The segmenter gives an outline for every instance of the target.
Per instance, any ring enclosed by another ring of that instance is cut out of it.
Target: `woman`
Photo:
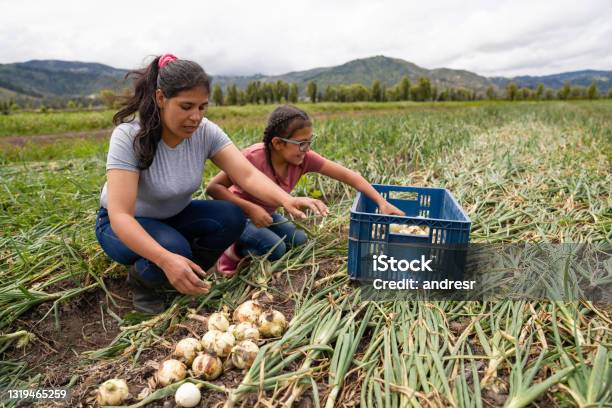
[[[101,194],[101,204],[96,223],[96,236],[103,250],[115,261],[132,266],[128,274],[128,283],[132,286],[134,306],[137,310],[149,313],[159,313],[165,309],[165,302],[158,290],[171,285],[181,293],[195,295],[205,294],[210,288],[200,279],[223,251],[241,235],[245,225],[245,216],[238,205],[223,201],[192,200],[191,195],[201,186],[204,162],[209,158],[244,189],[260,199],[283,206],[292,216],[305,217],[299,208],[309,208],[318,214],[327,214],[327,207],[318,200],[291,197],[250,164],[217,125],[204,118],[210,93],[210,81],[203,69],[196,63],[166,54],[153,60],[144,70],[130,72],[136,77],[134,94],[114,117],[116,127],[112,133],[106,167],[107,180]]]

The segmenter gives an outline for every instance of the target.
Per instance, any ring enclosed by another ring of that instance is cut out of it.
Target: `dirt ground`
[[[109,378],[122,378],[127,381],[132,398],[129,403],[139,402],[134,398],[145,388],[155,372],[155,363],[170,357],[174,344],[184,337],[202,337],[206,330],[200,320],[186,319],[163,336],[168,345],[144,349],[135,365],[125,357],[88,363],[82,353],[107,347],[120,332],[119,323],[108,310],[120,317],[131,311],[131,293],[123,279],[109,279],[104,281],[116,304],[112,302],[103,290],[99,289],[73,299],[59,308],[59,329],[56,325],[53,310],[44,320],[40,320],[52,306],[44,304],[23,315],[16,325],[35,334],[36,338],[23,352],[14,350],[6,357],[27,362],[33,373],[42,375],[41,388],[69,387],[72,395],[69,402],[37,403],[37,407],[52,406],[91,406],[94,402],[95,391],[100,384]],[[276,273],[269,285],[272,298],[265,295],[258,298],[259,302],[282,312],[289,321],[293,317],[294,307],[289,284],[285,273]],[[243,374],[239,369],[226,370],[219,379],[211,382],[230,388],[237,386],[242,380]],[[224,393],[203,390],[202,407],[222,405],[226,397]],[[294,271],[289,275],[294,288],[302,287],[306,278],[306,271]],[[146,405],[152,407],[175,407],[172,397]],[[324,276],[338,266],[330,262],[322,265],[319,274]],[[305,407],[312,406],[311,396],[305,394],[300,406]],[[257,404],[254,395],[246,404]]]

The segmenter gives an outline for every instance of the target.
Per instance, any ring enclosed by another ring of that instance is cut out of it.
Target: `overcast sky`
[[[381,55],[405,59],[428,69],[443,67],[468,70],[487,76],[542,75],[587,68],[612,70],[612,0],[486,0],[340,1],[239,1],[217,0],[133,1],[64,1],[0,0],[0,63],[20,62],[32,59],[60,59],[103,63],[120,68],[137,68],[149,55],[170,52],[180,57],[197,61],[211,74],[280,74],[290,71],[337,65],[353,59]]]

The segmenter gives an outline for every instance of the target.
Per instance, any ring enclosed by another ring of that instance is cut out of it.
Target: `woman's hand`
[[[382,214],[388,215],[392,215],[405,216],[405,213],[396,207],[386,201],[385,201],[379,205],[379,209]]]
[[[270,214],[264,209],[258,205],[254,204],[255,205],[250,206],[246,213],[247,216],[256,227],[261,228],[270,226],[272,224],[273,220]]]
[[[205,273],[202,268],[187,258],[180,255],[169,252],[157,265],[163,270],[172,286],[177,289],[180,293],[192,295],[199,295],[208,293],[210,288],[210,284],[200,279],[197,274],[205,278]]]
[[[320,215],[324,216],[328,215],[328,208],[323,202],[319,200],[306,197],[290,197],[287,201],[282,204],[285,209],[294,217],[300,219],[305,219],[306,215],[300,209],[300,208],[304,209],[307,208],[313,211],[316,215]]]

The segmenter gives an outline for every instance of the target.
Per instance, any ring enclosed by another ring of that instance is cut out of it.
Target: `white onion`
[[[201,395],[200,391],[198,387],[192,383],[186,382],[180,386],[177,390],[175,394],[175,400],[178,406],[183,407],[193,407],[197,406],[201,399]]]
[[[253,342],[249,340],[244,340],[237,345],[233,347],[231,353],[230,357],[233,365],[240,369],[249,368],[253,363],[259,351],[259,347]]]
[[[203,336],[202,341],[202,345],[205,351],[212,352],[220,357],[224,357],[230,354],[231,349],[235,344],[235,340],[234,336],[230,333],[226,332],[222,332],[215,330],[210,330]]]
[[[183,339],[178,342],[175,348],[174,355],[179,359],[183,361],[189,366],[199,351],[202,351],[202,345],[197,339],[189,337]]]
[[[243,322],[236,325],[232,333],[237,341],[248,340],[256,341],[260,339],[260,333],[256,325],[248,322]]]
[[[192,366],[192,371],[196,377],[202,377],[207,380],[213,380],[219,377],[222,373],[223,367],[221,359],[215,355],[212,355],[208,353],[199,353],[197,357],[194,360]]]
[[[248,322],[255,324],[257,324],[258,319],[261,314],[263,310],[261,305],[255,301],[249,300],[240,305],[236,309],[233,314],[233,319],[235,323]]]
[[[262,314],[259,318],[259,330],[261,334],[265,337],[278,337],[282,335],[285,330],[287,326],[287,322],[285,316],[280,312],[275,310],[271,310]]]
[[[175,359],[170,359],[162,362],[156,374],[156,380],[159,385],[166,386],[174,382],[182,380],[186,377],[186,366],[181,362]]]
[[[128,396],[129,391],[125,380],[121,379],[111,379],[104,382],[98,389],[96,398],[99,405],[121,405]]]
[[[223,313],[218,312],[210,315],[208,319],[208,330],[212,330],[225,331],[228,329],[229,323],[227,316]]]

